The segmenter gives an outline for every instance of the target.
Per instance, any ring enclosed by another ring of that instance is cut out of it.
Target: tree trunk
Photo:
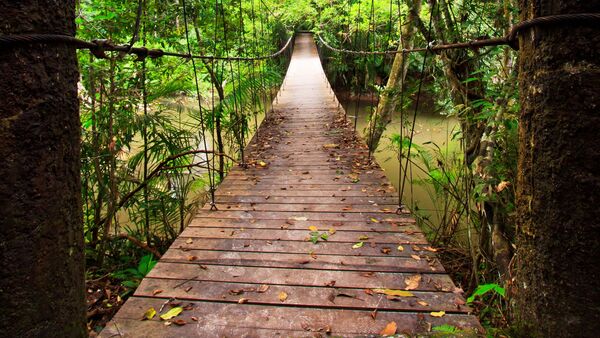
[[[522,108],[520,123],[519,167],[517,198],[518,230],[515,297],[517,319],[527,331],[529,336],[550,337],[596,337],[600,329],[599,311],[600,297],[600,265],[597,260],[600,246],[600,142],[600,116],[598,112],[600,105],[600,24],[572,23],[542,26],[525,30],[520,35],[520,91]],[[600,0],[579,1],[557,0],[535,1],[520,0],[521,20],[557,14],[600,12]]]
[[[388,124],[392,121],[393,115],[397,110],[399,102],[399,93],[403,90],[404,80],[410,63],[406,60],[403,60],[409,56],[399,52],[395,57],[385,89],[380,96],[378,106],[371,117],[366,138],[368,140],[370,151],[375,151]],[[402,34],[403,39],[397,50],[408,49],[413,47],[414,36],[416,33],[416,24],[421,7],[421,0],[413,0],[409,5],[410,10],[407,21],[404,27]]]
[[[80,184],[80,129],[77,90],[78,72],[75,48],[60,44],[33,44],[0,48],[0,150],[0,264],[1,268],[0,303],[0,337],[86,337],[83,235]],[[64,34],[75,35],[75,1],[44,1],[22,0],[0,2],[0,35],[31,33]]]

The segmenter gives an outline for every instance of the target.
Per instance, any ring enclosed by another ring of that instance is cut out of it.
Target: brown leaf
[[[412,254],[411,257],[416,260],[421,260],[420,256]]]
[[[152,291],[153,296],[154,296],[158,294],[163,292],[163,290],[161,289],[156,289]]]
[[[188,256],[187,259],[189,261],[194,261],[198,259],[198,257],[196,256]]]
[[[180,326],[186,325],[187,323],[185,320],[181,319],[177,319],[171,322],[175,324],[177,325]]]
[[[405,290],[414,290],[418,288],[422,278],[423,277],[419,274],[417,274],[406,278],[404,281],[407,286],[406,285]]]
[[[239,304],[243,304],[248,302],[248,299],[246,298],[240,298],[238,301]]]
[[[390,254],[391,250],[391,248],[387,247],[385,247],[381,249],[381,252],[385,254]]]
[[[365,289],[363,290],[364,292],[365,293],[372,296],[374,294],[372,290],[370,289]]]
[[[417,301],[417,303],[423,306],[429,306],[429,304],[427,302],[423,301]]]
[[[193,244],[193,239],[192,238],[188,238],[186,241],[187,244]]]
[[[231,295],[240,295],[244,293],[244,289],[233,289],[229,290],[229,292]]]
[[[331,280],[330,282],[323,284],[326,286],[332,287],[335,286],[336,282],[335,280]]]
[[[386,326],[380,333],[380,335],[384,336],[388,336],[395,335],[397,330],[397,324],[394,322],[389,322]]]
[[[268,290],[270,286],[265,284],[264,284],[260,286],[257,290],[258,293],[264,293]]]

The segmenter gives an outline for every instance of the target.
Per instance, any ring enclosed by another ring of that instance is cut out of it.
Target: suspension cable
[[[214,185],[212,177],[210,173],[211,165],[208,153],[208,149],[206,140],[205,125],[204,115],[202,105],[202,99],[200,93],[200,87],[198,79],[196,63],[192,57],[191,61],[193,70],[198,104],[200,116],[200,124],[201,122],[200,130],[206,158],[208,175],[211,194],[211,199],[210,203],[211,207],[211,210],[217,210],[215,202],[214,189]],[[184,21],[185,33],[186,41],[188,52],[191,56],[191,45],[189,37],[189,32],[187,16],[187,11],[186,0],[182,0],[183,13]]]

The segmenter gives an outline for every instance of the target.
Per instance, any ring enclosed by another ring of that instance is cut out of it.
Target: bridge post
[[[600,268],[598,253],[600,245],[600,134],[597,130],[600,125],[600,25],[573,23],[557,25],[543,25],[524,30],[520,34],[520,54],[519,77],[521,105],[518,188],[517,192],[518,228],[515,289],[517,319],[524,328],[527,336],[542,337],[595,337],[600,330],[599,310]],[[600,12],[600,1],[547,0],[543,1],[521,0],[521,21],[543,16],[563,14]]]
[[[84,266],[80,168],[80,128],[77,83],[79,78],[75,48],[64,44],[33,44],[0,48],[0,268],[0,337],[86,337]],[[75,35],[75,0],[53,1],[22,0],[0,2],[0,35],[32,33],[37,34],[51,33]]]

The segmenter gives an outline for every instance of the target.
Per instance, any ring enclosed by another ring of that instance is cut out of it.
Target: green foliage
[[[505,297],[505,289],[494,283],[489,283],[491,284],[481,284],[477,286],[472,295],[467,298],[467,303],[470,303],[474,301],[476,296],[482,296],[491,292],[492,292],[499,295],[503,297]]]
[[[155,265],[156,265],[157,261],[153,259],[153,255],[149,254],[151,255],[146,255],[141,258],[139,263],[136,268],[129,268],[122,270],[117,271],[111,274],[112,277],[118,279],[122,281],[122,285],[131,288],[136,288],[141,280],[150,272]]]

